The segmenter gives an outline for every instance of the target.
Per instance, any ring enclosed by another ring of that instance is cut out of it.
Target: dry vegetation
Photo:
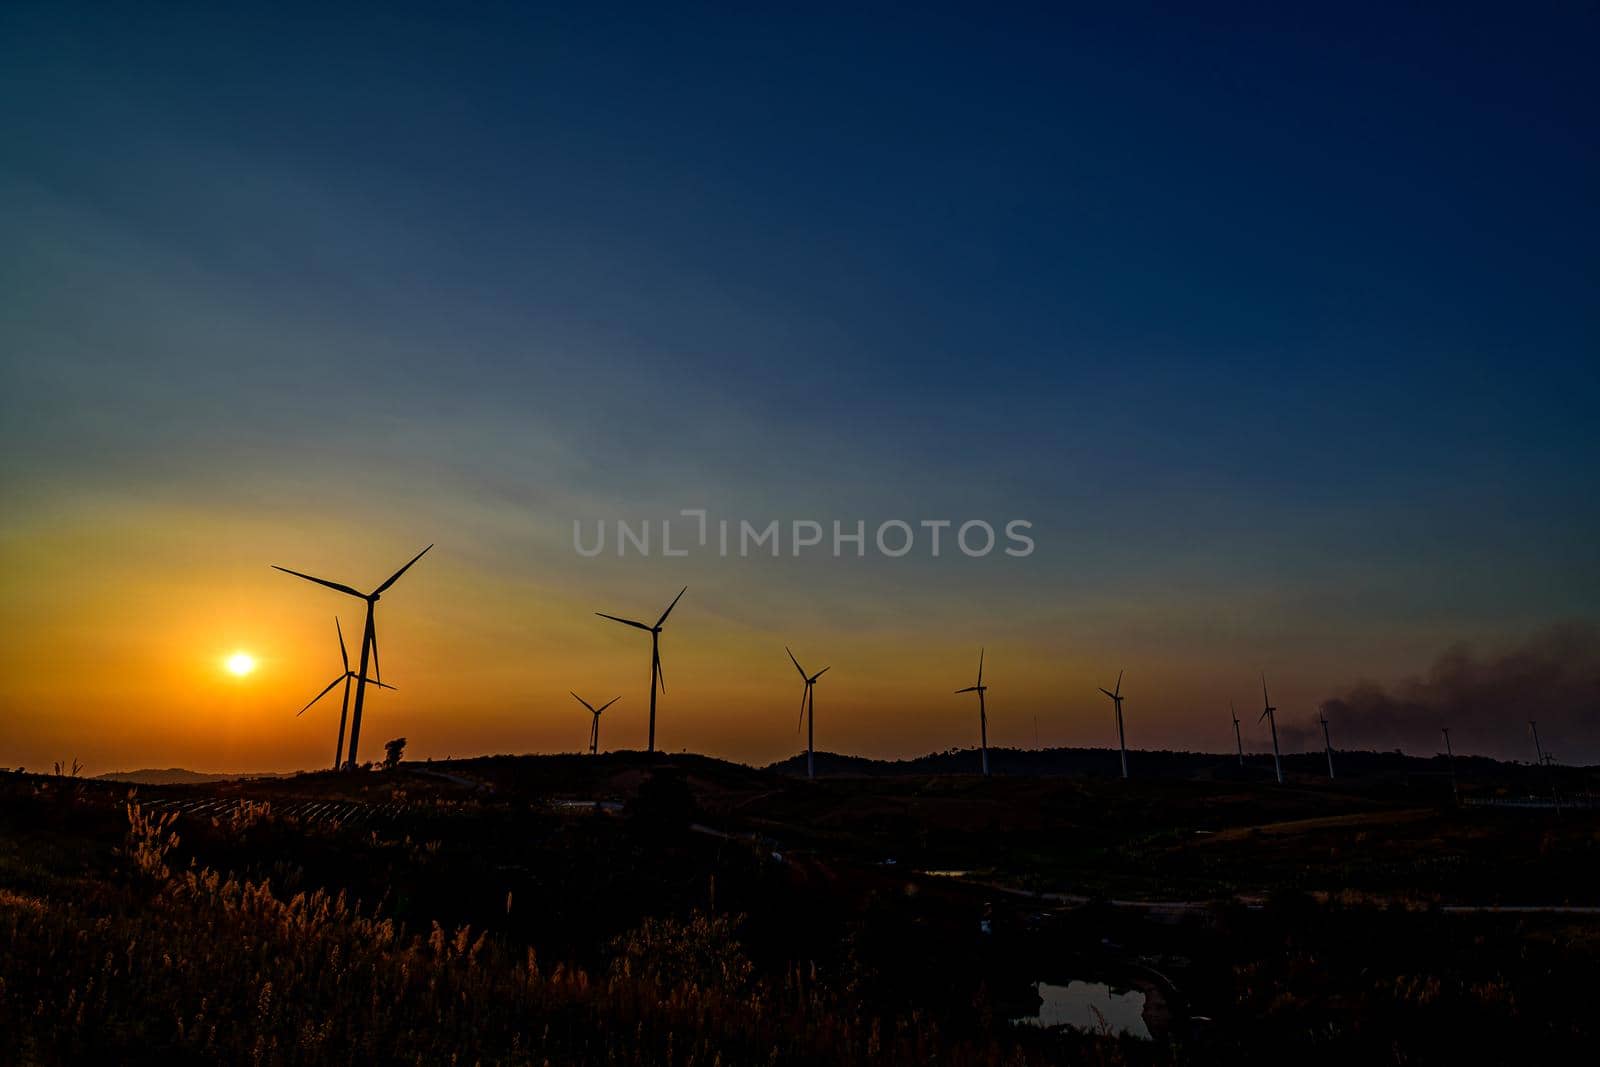
[[[1437,900],[1490,891],[1512,898],[1587,899],[1600,855],[1593,817],[1471,817],[1393,797],[1161,783],[1129,790],[1076,781],[914,780],[801,784],[693,758],[655,776],[625,757],[611,762],[489,760],[431,769],[167,790],[169,796],[227,797],[202,817],[165,814],[125,788],[62,777],[0,775],[0,1062],[853,1064],[1278,1063],[1288,1048],[1302,1064],[1516,1062],[1534,1039],[1547,1062],[1579,1057],[1596,1037],[1585,998],[1600,955],[1600,925],[1581,916],[1444,916]],[[1228,902],[1173,918],[1095,903],[1068,907],[911,873],[909,867],[947,858],[953,867],[983,862],[1009,882],[1255,888],[1263,908]],[[1009,1025],[1029,1012],[1032,980],[1063,981],[1083,973],[1147,991],[1156,1043]],[[334,796],[365,804],[404,804],[404,818],[349,829],[291,815],[296,798]],[[586,794],[626,802],[616,814],[572,813],[544,801]],[[688,832],[701,819],[729,832]]]
[[[117,862],[93,880],[53,878],[53,892],[0,891],[0,1028],[12,1059],[24,1063],[133,1062],[155,1059],[242,1063],[627,1063],[650,1064],[832,1063],[985,1064],[1044,1062],[1005,1037],[953,1038],[925,1016],[878,1016],[797,966],[775,976],[758,976],[738,939],[739,916],[691,912],[686,918],[653,917],[609,942],[610,965],[599,975],[561,961],[543,962],[535,950],[465,924],[413,930],[337,891],[283,891],[268,882],[221,874],[197,863],[174,869],[181,838],[170,817],[152,816],[131,802]],[[268,817],[265,808],[242,803],[208,828],[236,836]]]

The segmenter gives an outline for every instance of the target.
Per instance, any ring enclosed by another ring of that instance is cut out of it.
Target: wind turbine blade
[[[1270,705],[1270,700],[1267,693],[1267,687],[1263,673],[1261,677],[1262,683],[1264,708],[1265,707]]]
[[[304,714],[311,707],[324,696],[339,684],[345,680],[346,675],[341,675],[336,678],[304,707],[297,713],[297,717]]]
[[[416,562],[434,546],[430,544],[396,572],[375,590],[372,595],[376,596],[382,593],[390,587]]]
[[[372,622],[372,627],[370,631],[371,647],[375,677],[381,681],[381,666],[379,662],[379,652],[376,634],[375,619]]]
[[[977,685],[982,685],[982,679],[984,656],[984,649],[980,647],[980,660],[978,668],[977,681]]]
[[[346,647],[342,637],[342,629],[336,615],[336,633],[338,637],[342,660],[345,671],[349,672],[350,668],[348,656]]]
[[[797,733],[801,729],[804,723],[807,699],[810,693],[810,686],[809,682],[803,689],[800,705],[800,715],[797,724]]]
[[[656,624],[657,627],[662,626],[682,595],[686,592],[687,586],[685,586],[669,605],[658,620]]]
[[[346,585],[326,580],[276,565],[272,565],[273,569],[277,569],[281,571],[324,586],[366,600],[366,595]]]
[[[387,689],[393,691],[397,691],[397,687],[384,683],[373,678],[367,678],[368,683],[377,686],[378,688]]]
[[[1099,687],[1099,691],[1115,701],[1117,695],[1110,691],[1105,690],[1103,687]]]
[[[582,705],[593,713],[595,712],[595,708],[574,692],[569,690],[569,693]]]
[[[1119,670],[1119,674],[1114,689],[1113,695],[1115,696],[1120,695],[1120,684],[1123,677],[1123,671]]]
[[[659,649],[656,649],[653,654],[654,665],[657,681],[660,687],[660,692],[665,693],[664,673],[662,669],[659,653]]]
[[[809,680],[812,684],[831,668],[831,667],[825,667]]]
[[[1266,719],[1271,713],[1273,709],[1267,708],[1258,719],[1258,723]]]
[[[642,623],[599,612],[594,613],[601,617],[647,631],[647,633],[652,628]]]
[[[785,648],[786,652],[802,678],[806,678],[806,675],[803,669],[786,645]]]
[[[599,708],[594,711],[597,716],[616,702],[622,698],[620,696],[605,703]]]
[[[960,689],[955,691],[956,694],[978,691],[979,687],[977,686],[973,686]]]

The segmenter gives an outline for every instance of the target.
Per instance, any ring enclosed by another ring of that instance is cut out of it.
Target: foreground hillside
[[[267,1063],[480,1061],[487,1063],[875,1063],[1279,1062],[1286,1048],[1309,1062],[1513,1062],[1532,1032],[1553,1060],[1594,1040],[1584,978],[1600,960],[1595,916],[1570,910],[1505,913],[1471,910],[1492,903],[1567,908],[1600,905],[1600,838],[1592,811],[1458,809],[1391,781],[1270,785],[1251,781],[911,775],[805,780],[701,757],[500,757],[189,786],[135,787],[57,777],[0,775],[0,1029],[21,1063],[195,1059]],[[1114,1012],[1096,1032],[1039,1028],[1044,996],[1079,982],[1136,1006],[1128,1035]]]

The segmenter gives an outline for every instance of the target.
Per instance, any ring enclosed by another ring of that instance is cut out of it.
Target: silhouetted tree
[[[402,737],[385,742],[385,754],[384,766],[390,768],[397,766],[403,758],[403,751],[407,742],[406,738]]]

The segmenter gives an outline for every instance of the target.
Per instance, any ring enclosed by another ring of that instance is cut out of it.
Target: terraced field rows
[[[306,825],[330,825],[338,827],[355,827],[393,821],[410,811],[412,806],[408,802],[394,801],[374,805],[355,802],[303,800],[270,805],[272,817],[295,819]],[[218,798],[196,797],[178,799],[170,798],[151,800],[142,805],[146,811],[159,814],[176,813],[181,817],[208,818],[226,816],[244,803],[237,798]]]

